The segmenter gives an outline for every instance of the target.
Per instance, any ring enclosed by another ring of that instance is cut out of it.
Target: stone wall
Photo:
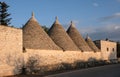
[[[28,57],[35,56],[33,57],[38,57],[40,61],[40,65],[51,65],[61,63],[73,63],[73,62],[78,60],[85,61],[92,59],[96,59],[100,60],[101,58],[101,52],[89,52],[85,51],[87,52],[75,51],[66,51],[62,52],[64,51],[49,50],[37,50],[31,49],[26,49],[26,51],[28,52],[24,53],[25,62],[28,62],[26,61],[30,58]]]
[[[6,75],[15,74],[13,73],[18,72],[13,69],[13,68],[19,65],[19,62],[17,61],[23,61],[19,58],[23,58],[22,55],[22,30],[20,29],[13,28],[0,25],[0,68],[2,68],[2,71],[0,71],[0,76],[3,76],[4,74]]]
[[[117,46],[115,42],[107,41],[102,40],[100,41],[101,45],[100,43],[101,47],[102,58],[105,60],[117,59],[117,50],[116,46]]]

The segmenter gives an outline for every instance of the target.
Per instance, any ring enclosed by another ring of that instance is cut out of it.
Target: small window
[[[109,51],[109,48],[107,48],[107,51]]]
[[[25,47],[23,47],[23,53],[27,52],[26,51]]]
[[[112,50],[113,51],[115,51],[114,47]]]

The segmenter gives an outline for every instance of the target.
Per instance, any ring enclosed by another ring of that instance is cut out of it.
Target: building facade
[[[118,43],[107,40],[98,40],[94,41],[94,42],[99,49],[101,50],[101,55],[102,53],[101,57],[105,60],[109,60],[118,58],[117,57],[117,54],[116,56],[117,52],[117,44]]]

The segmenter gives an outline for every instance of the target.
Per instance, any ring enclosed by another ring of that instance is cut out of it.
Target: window
[[[109,48],[107,48],[107,51],[109,51]]]
[[[114,47],[112,50],[113,51],[115,51]]]

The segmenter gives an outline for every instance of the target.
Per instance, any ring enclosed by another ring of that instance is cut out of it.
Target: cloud
[[[110,16],[103,17],[98,20],[102,21],[107,21],[113,19],[120,18],[120,12],[116,13]]]
[[[120,26],[115,26],[116,31],[118,29],[120,29]]]
[[[93,27],[81,30],[81,32],[84,36],[85,35],[88,33],[90,37],[94,40],[97,40],[109,38],[111,40],[119,41],[118,40],[120,41],[120,24],[109,24],[105,26],[104,26],[97,28],[99,27],[94,28],[96,27],[91,28]]]
[[[93,3],[93,6],[98,7],[100,5],[97,3]]]

